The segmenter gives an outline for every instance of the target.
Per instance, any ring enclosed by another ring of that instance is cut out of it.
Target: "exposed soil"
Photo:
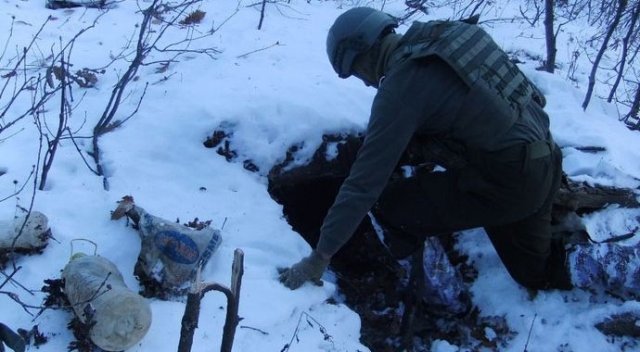
[[[336,274],[340,297],[333,299],[343,301],[362,317],[361,342],[374,351],[428,351],[433,340],[445,340],[464,349],[500,351],[515,335],[503,317],[480,316],[475,308],[463,316],[452,316],[441,311],[434,310],[415,294],[414,283],[411,279],[411,261],[394,259],[380,239],[383,229],[373,227],[367,216],[348,242],[332,259],[330,269]],[[362,142],[362,136],[338,133],[323,136],[323,141],[307,165],[295,166],[291,163],[302,144],[291,146],[282,162],[268,171],[269,193],[274,200],[283,206],[283,213],[290,224],[312,247],[316,245],[323,220],[348,172]],[[572,215],[587,213],[613,203],[634,207],[639,207],[635,191],[601,186],[593,187],[575,182],[564,176],[560,192],[555,196],[553,213],[554,223],[562,223]],[[400,165],[409,166],[416,172],[429,171],[442,159],[452,160],[446,150],[431,148],[427,154],[422,146],[426,141],[419,141],[409,145],[393,177],[403,177]],[[221,126],[204,144],[231,162],[240,162],[249,171],[259,171],[249,159],[239,160],[240,153],[232,147],[233,126]],[[469,259],[454,250],[455,235],[439,237],[451,262],[461,274],[466,285],[470,285],[478,275]],[[629,319],[617,319],[615,324],[604,325],[599,328],[615,326],[614,330],[629,330]],[[567,236],[580,237],[589,236],[583,229],[566,228]]]
[[[381,241],[369,218],[365,218],[352,237],[332,259],[330,268],[336,275],[340,295],[330,300],[343,302],[361,316],[361,342],[375,352],[408,351],[428,351],[433,340],[444,339],[453,344],[475,350],[481,347],[496,351],[514,336],[502,317],[480,317],[474,309],[462,317],[458,317],[433,311],[417,298],[411,278],[411,261],[405,260],[399,261],[393,258]],[[285,156],[284,161],[269,171],[269,193],[275,201],[283,205],[283,212],[290,225],[313,247],[317,242],[322,222],[351,166],[362,142],[362,135],[337,134],[323,136],[323,142],[306,166],[292,166],[293,159],[303,144],[291,146]],[[250,159],[240,160],[232,142],[233,133],[232,126],[221,126],[204,143],[205,147],[214,149],[228,161],[241,163],[249,171],[257,171]],[[476,270],[468,263],[466,258],[453,251],[454,236],[442,237],[443,244],[448,250],[449,259],[459,270],[468,284],[476,278]],[[428,170],[435,165],[422,159],[415,145],[411,145],[403,156],[401,164]],[[486,337],[487,331],[493,331],[490,337]],[[399,167],[396,177],[401,177]]]
[[[432,341],[441,338],[459,346],[473,349],[483,347],[496,350],[514,336],[503,319],[496,317],[480,317],[474,309],[462,318],[431,311],[417,297],[410,280],[411,263],[407,260],[399,261],[393,258],[380,240],[370,221],[367,217],[360,225],[354,235],[332,260],[331,269],[336,273],[338,286],[345,303],[361,316],[361,342],[374,351],[388,352],[404,349],[411,351],[424,351],[429,349]],[[316,245],[322,221],[333,201],[344,176],[318,172],[324,165],[313,164],[281,173],[274,172],[270,175],[269,192],[276,201],[283,205],[283,212],[291,226],[312,246]],[[445,248],[449,248],[449,258],[461,271],[466,281],[471,281],[476,277],[474,268],[466,263],[466,258],[453,251],[454,236],[443,237]],[[496,337],[489,338],[485,336],[486,327],[494,330]]]
[[[497,350],[515,335],[502,317],[480,317],[475,309],[463,316],[454,316],[430,309],[417,296],[411,276],[411,260],[396,260],[382,243],[376,230],[367,216],[359,226],[354,235],[332,259],[331,270],[336,274],[340,297],[334,300],[341,300],[361,316],[361,342],[374,351],[388,352],[406,349],[410,351],[425,351],[430,349],[431,342],[437,339],[443,339],[459,346],[474,349],[482,347]],[[324,136],[324,141],[307,165],[295,167],[290,165],[298,146],[292,147],[288,152],[283,163],[274,167],[269,174],[269,192],[273,199],[283,205],[284,215],[293,228],[313,247],[317,242],[322,222],[351,166],[362,140],[361,135],[339,135]],[[474,268],[467,263],[467,258],[454,251],[455,237],[446,236],[440,239],[447,250],[450,260],[461,272],[464,279],[469,285],[477,276]],[[420,161],[410,148],[401,162],[427,168],[433,165]],[[334,144],[338,154],[327,161],[327,151],[330,144]],[[495,332],[495,336],[486,337],[488,330]],[[224,137],[219,143],[225,143]]]

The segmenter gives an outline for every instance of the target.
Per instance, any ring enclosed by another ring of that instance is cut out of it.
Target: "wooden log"
[[[579,213],[585,213],[594,211],[605,207],[612,204],[617,204],[623,207],[635,208],[640,207],[638,200],[638,195],[636,190],[597,185],[598,186],[591,186],[584,182],[577,182],[570,179],[564,175],[561,187],[554,200],[554,205],[565,209]]]
[[[628,336],[636,338],[640,338],[640,312],[636,311],[634,312],[629,312],[613,315],[607,318],[603,321],[596,324],[595,327],[605,335],[618,336]]]

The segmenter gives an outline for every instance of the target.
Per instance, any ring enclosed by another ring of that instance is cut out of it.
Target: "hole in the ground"
[[[475,310],[463,317],[439,316],[423,311],[409,283],[410,262],[395,260],[382,243],[370,220],[366,217],[346,245],[332,258],[331,269],[335,272],[340,293],[348,306],[360,315],[362,322],[361,341],[373,351],[428,350],[432,341],[443,339],[462,347],[471,348],[487,347],[494,348],[514,337],[503,318],[481,318]],[[287,160],[273,168],[269,175],[269,192],[274,200],[283,206],[284,215],[292,227],[297,232],[312,246],[316,245],[323,220],[349,170],[361,141],[357,136],[334,135],[325,137],[324,142],[307,165],[292,167]],[[447,249],[451,262],[461,270],[466,281],[472,281],[475,277],[475,270],[466,262],[466,258],[453,250],[454,237],[443,237],[443,246]],[[336,142],[337,150],[329,161],[327,152]],[[495,332],[495,336],[486,337],[488,330]]]

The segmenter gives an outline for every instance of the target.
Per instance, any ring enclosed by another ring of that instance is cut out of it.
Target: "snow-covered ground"
[[[278,283],[276,268],[288,266],[310,253],[310,246],[286,224],[281,207],[269,197],[265,173],[283,159],[290,145],[305,141],[300,156],[310,156],[321,141],[322,133],[365,128],[374,91],[357,80],[339,80],[325,57],[326,32],[337,15],[360,1],[298,1],[267,3],[263,27],[259,31],[260,6],[248,1],[207,0],[199,8],[207,14],[197,30],[204,32],[213,27],[219,30],[192,46],[217,48],[221,52],[212,59],[204,55],[189,55],[170,65],[168,71],[156,73],[157,65],[142,67],[117,115],[124,119],[135,107],[146,83],[150,83],[138,113],[122,126],[99,140],[110,188],[105,192],[102,179],[89,171],[70,140],[63,140],[51,170],[45,191],[36,191],[34,209],[47,214],[54,238],[42,255],[22,257],[16,263],[22,268],[13,279],[36,292],[32,295],[12,282],[1,289],[15,293],[32,306],[41,304],[43,280],[57,278],[71,255],[70,241],[83,238],[96,242],[98,254],[116,263],[132,291],[141,287],[132,273],[140,248],[140,238],[124,221],[110,221],[110,213],[124,195],[130,195],[151,214],[170,220],[212,220],[212,226],[221,229],[223,242],[203,271],[203,281],[229,284],[234,249],[241,248],[246,256],[239,315],[243,318],[236,333],[234,351],[280,351],[291,339],[302,315],[303,321],[289,351],[368,351],[360,342],[360,318],[345,305],[324,302],[337,292],[329,274],[323,287],[308,284],[293,292]],[[540,292],[534,299],[508,276],[482,230],[470,230],[460,236],[459,249],[469,254],[480,274],[471,288],[474,302],[483,315],[503,315],[517,335],[503,351],[621,351],[626,340],[606,338],[592,325],[613,313],[640,309],[639,302],[596,298],[581,290]],[[632,188],[640,187],[640,135],[619,124],[615,107],[594,99],[586,112],[581,109],[589,63],[583,62],[576,74],[578,83],[567,80],[563,70],[554,75],[534,70],[539,63],[523,58],[522,68],[544,93],[556,142],[563,148],[565,172],[578,181]],[[0,1],[0,48],[7,48],[0,64],[2,69],[15,65],[10,61],[28,44],[48,16],[53,16],[42,31],[26,63],[30,74],[80,30],[90,26],[101,12],[95,9],[48,10],[42,0]],[[33,179],[28,177],[38,158],[38,133],[30,116],[0,135],[0,200],[12,194],[26,182],[30,183],[19,195],[0,202],[0,221],[10,220],[30,204]],[[103,67],[108,64],[134,34],[142,17],[138,10],[151,2],[120,1],[77,39],[70,56],[74,69]],[[74,338],[66,327],[72,313],[61,310],[47,310],[35,320],[5,294],[0,294],[0,322],[14,329],[37,326],[50,340],[39,351],[64,351]],[[128,63],[120,60],[107,67],[94,89],[73,88],[76,107],[69,123],[76,136],[88,136],[105,107],[111,88]],[[149,299],[154,319],[145,339],[128,351],[171,351],[177,348],[184,303]],[[485,27],[505,49],[544,56],[543,28],[510,21],[490,21]],[[192,351],[218,350],[225,317],[225,296],[214,293],[206,296]],[[640,211],[612,208],[585,217],[585,223],[596,240],[637,230]],[[235,147],[261,169],[254,174],[203,147],[203,143],[220,124],[233,126]],[[499,1],[485,15],[485,19],[514,17],[519,11],[515,2]],[[55,98],[45,108],[49,128],[56,129],[59,105]],[[366,2],[401,15],[403,0]],[[558,59],[566,68],[570,56],[568,42],[560,43]],[[441,9],[417,20],[451,17],[451,9]],[[326,341],[318,326],[305,323],[305,312],[323,326],[331,337]],[[432,351],[457,351],[450,343],[441,340],[433,345]],[[606,147],[606,152],[592,154],[579,151],[576,146]],[[8,121],[28,103],[20,100],[0,123]],[[168,43],[184,37],[185,29],[164,34]],[[580,28],[567,26],[559,41],[568,41],[571,29],[578,37]],[[76,139],[85,153],[92,147],[89,139]],[[157,53],[148,62],[167,57]]]

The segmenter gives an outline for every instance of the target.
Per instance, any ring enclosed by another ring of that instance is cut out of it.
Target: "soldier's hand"
[[[290,289],[294,290],[301,286],[305,281],[311,281],[318,285],[322,285],[322,281],[320,279],[329,264],[329,260],[324,258],[315,251],[313,251],[311,255],[303,259],[289,268],[279,269],[280,274],[279,278],[280,282]]]

